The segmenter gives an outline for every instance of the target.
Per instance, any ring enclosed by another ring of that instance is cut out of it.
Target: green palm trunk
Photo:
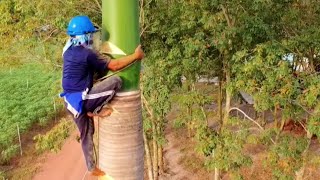
[[[139,7],[138,0],[103,0],[102,3],[102,40],[104,41],[108,41],[115,45],[127,54],[133,53],[135,49],[140,43],[139,30]],[[140,61],[133,64],[133,65],[126,69],[122,71],[118,74],[123,80],[123,84],[122,91],[128,91],[140,89],[139,87]],[[114,55],[114,59],[120,57],[120,55]]]
[[[144,173],[144,152],[141,102],[139,87],[140,60],[128,68],[125,69],[118,74],[123,80],[122,92],[118,92],[110,104],[115,111],[108,117],[106,117],[99,121],[99,167],[109,175],[110,179],[123,179],[130,180],[143,179]],[[103,0],[102,3],[103,24],[102,28],[103,32],[103,41],[108,41],[120,49],[127,54],[132,54],[139,43],[139,25],[138,0]],[[117,59],[120,55],[111,54]],[[108,179],[107,177],[99,179]]]

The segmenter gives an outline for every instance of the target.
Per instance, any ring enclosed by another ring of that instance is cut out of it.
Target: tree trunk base
[[[104,118],[99,121],[99,167],[105,172],[113,178],[118,180],[124,179],[128,180],[143,179],[144,175],[144,149],[143,134],[142,121],[141,106],[140,91],[131,91],[133,92],[118,93],[111,102],[111,105],[116,111],[112,113],[109,117]]]

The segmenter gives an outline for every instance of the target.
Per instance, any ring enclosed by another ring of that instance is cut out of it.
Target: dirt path
[[[196,179],[192,173],[187,171],[181,164],[180,161],[181,163],[182,154],[180,148],[178,148],[178,146],[176,138],[174,134],[174,132],[169,130],[166,134],[166,138],[168,142],[166,146],[164,148],[164,156],[167,167],[168,174],[160,178],[162,179],[159,180],[181,180]]]
[[[169,122],[165,130],[165,135],[167,142],[164,147],[164,157],[166,174],[162,175],[159,180],[205,180],[209,179],[205,174],[204,176],[202,172],[190,170],[194,168],[186,167],[185,163],[189,160],[197,164],[197,158],[194,151],[194,142],[190,141],[190,140],[187,136],[187,131],[183,128],[179,129],[175,129],[172,127],[174,118],[176,120],[176,111],[172,111],[167,118]]]
[[[59,179],[68,180],[97,180],[97,179],[85,174],[86,172],[85,161],[82,153],[81,146],[76,140],[77,131],[76,129],[66,141],[61,150],[57,154],[53,153],[46,154],[45,162],[42,164],[40,169],[35,175],[32,179],[35,180],[55,180]],[[187,147],[185,143],[189,141],[186,136],[185,129],[177,133],[177,130],[173,130],[172,123],[168,123],[168,126],[165,131],[167,142],[164,148],[164,156],[166,167],[166,173],[160,177],[160,180],[191,180],[198,179],[196,180],[209,179],[199,175],[199,173],[192,172],[185,167],[182,162],[187,155],[189,159],[195,160],[193,154],[193,148],[191,151],[189,146],[193,146],[192,144],[188,143]],[[175,115],[172,112],[167,119],[173,120]],[[188,153],[182,152],[184,148],[184,150],[188,149]]]
[[[66,180],[92,180],[96,179],[88,176],[90,175],[85,175],[86,171],[85,162],[82,152],[80,144],[76,141],[75,136],[78,134],[76,130],[66,141],[61,150],[57,154],[53,153],[48,154],[46,161],[38,172],[33,178],[33,180],[44,180],[42,179],[51,180],[59,180],[57,179]]]
[[[66,141],[61,150],[57,154],[53,153],[48,154],[44,163],[38,172],[33,178],[33,180],[44,180],[42,179],[51,180],[55,180],[59,179],[64,180],[96,180],[97,178],[90,177],[89,175],[85,175],[86,171],[85,162],[80,145],[75,139],[77,132],[75,131]],[[175,132],[169,131],[167,135],[166,135],[168,142],[164,150],[165,156],[165,160],[167,164],[168,174],[162,177],[161,176],[161,180],[182,180],[195,179],[191,172],[186,171],[180,163],[182,156],[180,150],[177,146],[174,133]]]

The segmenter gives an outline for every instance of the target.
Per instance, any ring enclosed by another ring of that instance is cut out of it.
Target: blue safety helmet
[[[97,31],[93,24],[90,20],[88,16],[76,16],[70,20],[67,30],[67,34],[71,36],[81,35],[89,33],[93,33]]]

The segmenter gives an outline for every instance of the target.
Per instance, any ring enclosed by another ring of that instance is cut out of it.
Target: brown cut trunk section
[[[280,127],[280,131],[282,131],[284,127],[286,120],[283,115],[282,117]]]
[[[314,57],[314,48],[310,48],[310,51],[308,56],[310,56],[308,58],[311,71],[311,72],[315,72]]]
[[[278,128],[278,122],[277,113],[278,115],[277,110],[277,105],[275,105],[273,113],[274,119],[274,128]]]
[[[193,121],[192,123],[193,118],[192,115],[192,111],[191,106],[188,106],[187,109],[187,113],[190,119],[189,118],[187,123],[188,129],[188,135],[189,139],[192,135],[191,136],[192,132],[191,134],[192,126]]]
[[[214,180],[220,180],[220,170],[217,168],[215,168]]]
[[[162,174],[164,173],[164,169],[163,158],[163,149],[161,145],[158,145],[158,159],[159,173]]]
[[[226,99],[225,108],[224,119],[224,123],[226,123],[228,121],[229,117],[229,111],[231,104],[232,93],[231,92],[227,90],[227,87],[226,89]],[[231,80],[230,73],[230,71],[227,67],[226,72],[226,85],[230,84]]]
[[[219,134],[221,130],[223,125],[223,111],[222,104],[223,98],[222,85],[221,78],[219,78],[219,92],[218,103],[219,119],[219,127],[218,132]],[[220,180],[220,170],[218,168],[214,168],[214,180]],[[226,114],[228,114],[227,112]],[[213,151],[214,153],[214,150]]]
[[[222,102],[223,97],[222,90],[222,83],[219,79],[219,94],[218,103],[219,119],[219,128],[220,130],[223,124],[223,117]]]
[[[164,169],[163,156],[163,149],[162,145],[158,143],[158,153],[157,151],[158,155],[158,160],[159,174],[163,174],[164,173]],[[161,133],[161,129],[158,125],[157,132],[158,130],[158,135],[159,135],[163,134]]]
[[[153,178],[154,180],[158,180],[159,169],[158,168],[158,151],[157,134],[157,129],[155,119],[154,120],[152,123],[152,130],[153,138],[152,142],[153,146]]]
[[[102,118],[99,122],[99,167],[114,179],[123,179],[130,180],[143,179],[144,175],[144,151],[143,132],[142,119],[141,106],[140,91],[132,91],[134,92],[119,93],[115,96],[110,105],[115,111],[108,117]]]
[[[150,150],[148,142],[146,135],[146,134],[147,133],[143,132],[144,145],[145,149],[145,155],[147,164],[148,172],[148,176],[149,180],[153,180],[153,173],[152,158],[150,152]]]
[[[266,114],[265,116],[266,112],[264,110],[262,113],[263,127],[267,124],[266,119]]]

